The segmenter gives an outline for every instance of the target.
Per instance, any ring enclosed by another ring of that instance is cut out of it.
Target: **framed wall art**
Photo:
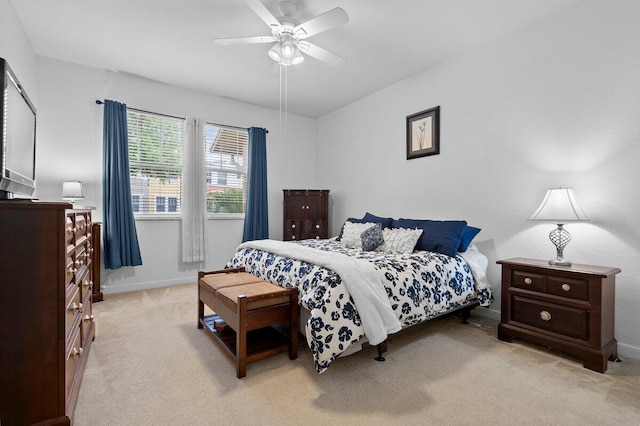
[[[410,115],[406,117],[407,147],[407,159],[411,159],[426,156],[439,154],[439,132],[440,106],[432,108]]]

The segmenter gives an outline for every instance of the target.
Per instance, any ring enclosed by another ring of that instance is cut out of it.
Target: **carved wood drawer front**
[[[587,340],[587,320],[588,314],[586,310],[569,307],[541,301],[533,300],[517,296],[513,296],[513,319],[518,322],[536,327],[542,329],[583,340]]]
[[[82,303],[80,297],[80,292],[78,287],[72,286],[72,294],[67,293],[67,302],[65,312],[65,327],[67,331],[67,335],[71,334],[71,329],[73,324],[77,317],[81,314],[82,310]]]
[[[547,293],[547,276],[524,271],[514,270],[512,278],[512,286],[538,292]]]
[[[81,341],[80,324],[78,323],[73,329],[72,337],[66,346],[65,357],[66,355],[65,382],[65,396],[67,403],[74,383],[74,376],[76,373],[77,368],[84,351]]]
[[[583,300],[588,300],[588,282],[584,280],[581,280],[559,277],[548,276],[548,293],[569,298]]]

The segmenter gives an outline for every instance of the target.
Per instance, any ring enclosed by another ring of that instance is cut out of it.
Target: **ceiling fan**
[[[296,11],[296,5],[291,1],[282,1],[279,5],[282,16],[277,18],[258,0],[244,0],[247,5],[268,25],[271,31],[271,36],[253,36],[215,39],[215,42],[222,45],[265,43],[275,43],[268,52],[269,56],[280,65],[295,65],[302,62],[305,54],[324,62],[337,67],[345,65],[347,61],[346,59],[307,41],[307,38],[348,22],[348,15],[342,8],[338,7],[315,17],[305,22],[301,23],[293,17]]]

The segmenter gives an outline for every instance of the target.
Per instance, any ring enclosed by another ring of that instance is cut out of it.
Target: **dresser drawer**
[[[81,336],[80,323],[74,327],[71,342],[66,346],[65,357],[66,355],[65,376],[65,396],[68,404],[70,395],[73,388],[75,375],[80,373],[77,372],[81,359],[84,354],[81,341]]]
[[[547,289],[548,293],[569,298],[583,300],[588,300],[588,282],[584,280],[580,280],[560,277],[554,277],[550,276],[548,279],[548,284]]]
[[[584,340],[588,340],[587,331],[587,325],[588,312],[585,310],[525,298],[517,296],[513,296],[512,303],[512,314],[511,316],[514,321],[567,336]]]
[[[92,310],[91,294],[89,292],[83,300],[82,316],[81,325],[81,343],[83,347],[88,347],[87,341],[89,338],[89,333],[91,325],[94,319],[93,317]]]
[[[512,275],[512,286],[529,290],[547,293],[547,275],[538,274],[519,270],[513,270]]]
[[[70,335],[71,329],[76,319],[82,312],[82,306],[80,296],[80,289],[76,286],[71,287],[67,287],[67,302],[65,308],[65,328]]]

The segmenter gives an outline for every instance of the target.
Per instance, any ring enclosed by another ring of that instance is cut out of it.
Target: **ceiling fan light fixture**
[[[297,65],[303,62],[304,61],[304,57],[297,48],[294,55],[291,59],[291,64],[293,65]]]
[[[297,50],[292,40],[291,36],[285,35],[283,35],[281,39],[281,45],[282,43],[281,52],[282,56],[286,58],[290,59],[294,57]]]
[[[274,60],[274,61],[279,62],[283,59],[281,55],[281,51],[282,49],[280,43],[275,43],[272,47],[268,52],[269,57]]]

